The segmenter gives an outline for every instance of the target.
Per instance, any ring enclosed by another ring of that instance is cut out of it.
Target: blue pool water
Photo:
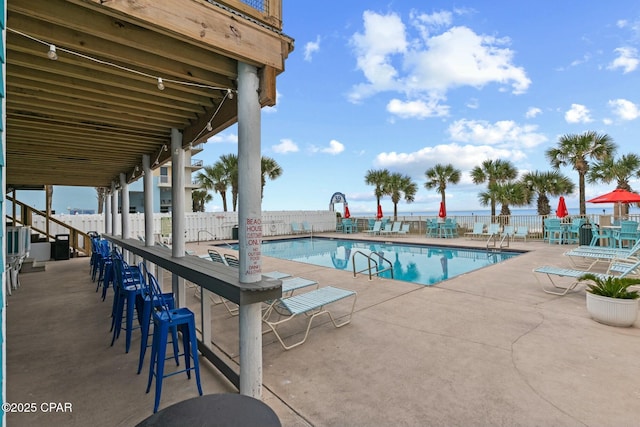
[[[503,261],[518,255],[519,252],[504,251],[499,253],[489,253],[485,250],[451,247],[441,247],[420,245],[334,239],[313,237],[271,241],[264,241],[261,248],[262,255],[343,270],[353,273],[352,259],[355,259],[357,271],[368,268],[367,258],[362,254],[372,254],[372,259],[377,261],[380,269],[393,266],[393,279],[424,285],[429,285]],[[392,273],[385,271],[379,275],[390,279]]]

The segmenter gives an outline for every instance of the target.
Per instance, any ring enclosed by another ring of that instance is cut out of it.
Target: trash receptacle
[[[579,244],[582,245],[590,245],[593,236],[591,224],[584,224],[580,227],[579,234]]]
[[[234,225],[232,229],[232,240],[238,240],[239,238],[239,229],[238,225]]]
[[[52,258],[55,260],[68,260],[70,257],[70,249],[69,234],[59,234],[55,236],[55,240],[52,245]]]

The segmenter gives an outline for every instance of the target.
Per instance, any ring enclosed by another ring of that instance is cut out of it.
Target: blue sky
[[[463,172],[461,183],[447,187],[448,211],[483,210],[476,195],[486,187],[472,184],[468,172],[486,159],[509,159],[521,172],[551,170],[543,151],[557,144],[559,135],[592,131],[609,134],[618,146],[618,155],[637,152],[637,137],[640,133],[640,2],[623,0],[606,2],[552,1],[524,2],[502,1],[429,1],[314,2],[283,0],[284,32],[295,39],[295,47],[277,81],[278,101],[275,107],[262,110],[262,152],[279,162],[285,173],[266,185],[262,210],[326,210],[333,192],[345,192],[351,212],[375,212],[374,189],[363,182],[367,170],[384,168],[410,175],[419,187],[415,203],[398,205],[402,212],[437,212],[440,194],[424,188],[424,171],[438,163],[451,163]],[[197,158],[211,165],[223,154],[237,151],[237,128],[233,126],[210,140]],[[94,193],[67,201],[65,188],[54,192],[54,210],[63,211],[68,207],[94,208]],[[588,186],[587,199],[615,188],[611,185]],[[577,213],[577,194],[566,196],[570,213]],[[206,210],[222,210],[219,194]],[[392,202],[387,196],[382,203],[385,213],[392,213]],[[568,168],[561,170],[577,184],[577,173]],[[633,181],[632,188],[640,191],[640,183]]]

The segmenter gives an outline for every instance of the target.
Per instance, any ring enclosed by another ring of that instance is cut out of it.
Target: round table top
[[[260,400],[244,395],[230,393],[228,394],[210,394],[189,399],[172,405],[161,410],[139,423],[136,427],[167,426],[240,427],[250,426],[273,427],[281,427],[280,420],[272,409]]]

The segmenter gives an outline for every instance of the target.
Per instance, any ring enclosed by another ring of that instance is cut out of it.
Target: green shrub
[[[578,279],[580,282],[585,281],[591,281],[592,284],[587,285],[587,291],[593,294],[612,298],[627,299],[637,299],[640,295],[637,290],[628,291],[628,288],[633,285],[640,285],[640,278],[618,277],[604,277],[598,276],[592,273],[588,273],[583,275]]]

